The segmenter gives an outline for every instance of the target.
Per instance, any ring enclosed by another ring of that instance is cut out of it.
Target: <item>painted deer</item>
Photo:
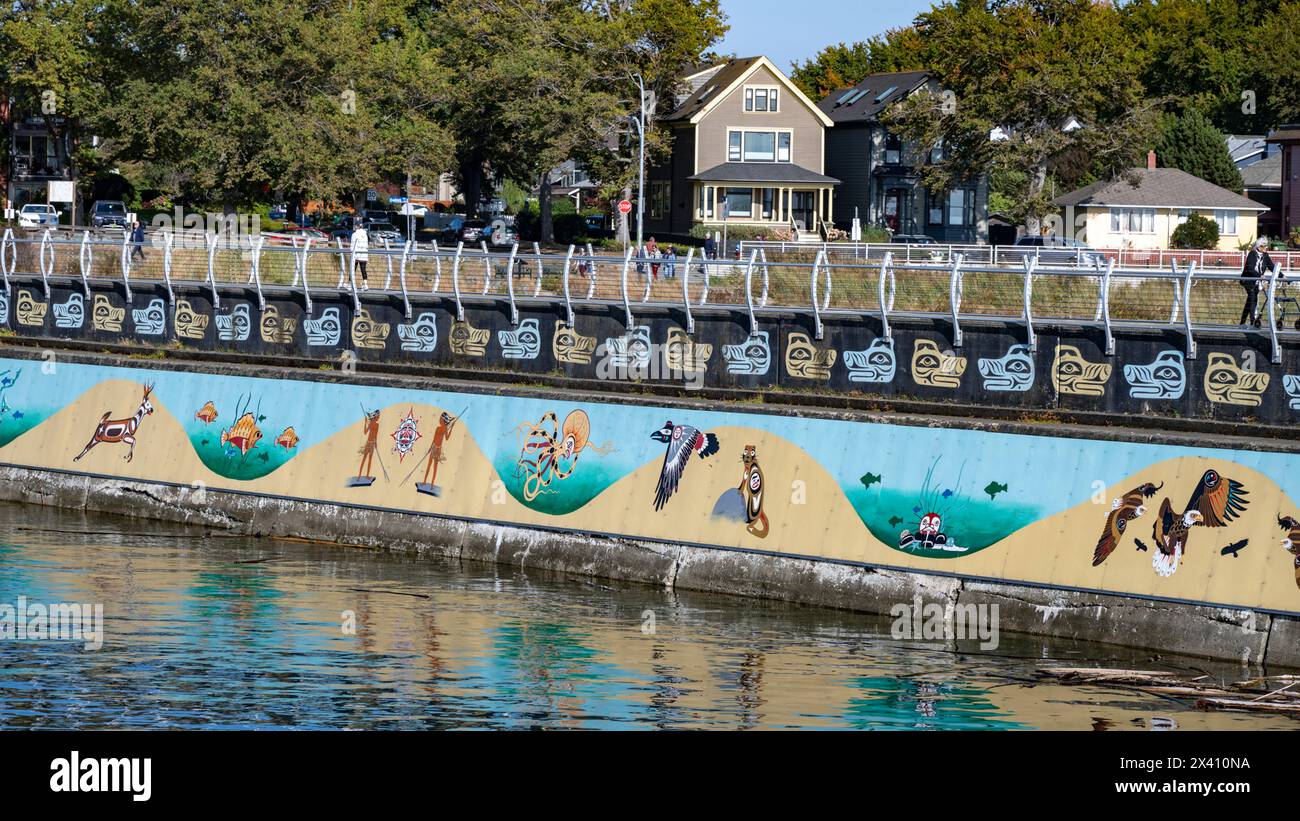
[[[124,459],[128,462],[132,461],[136,442],[135,435],[144,417],[153,413],[154,409],[150,399],[154,386],[148,383],[144,388],[142,401],[135,415],[131,418],[114,420],[110,419],[111,411],[104,413],[92,437],[83,450],[73,461],[79,461],[95,446],[100,443],[126,443],[131,447]]]

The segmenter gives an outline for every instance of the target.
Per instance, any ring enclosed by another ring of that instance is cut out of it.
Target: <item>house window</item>
[[[776,142],[776,136],[774,132],[746,132],[744,136],[744,162],[774,162],[776,158],[775,148]]]
[[[946,208],[949,226],[968,226],[974,224],[975,208],[975,191],[971,189],[960,189],[949,192],[947,196]]]
[[[1214,218],[1219,230],[1220,236],[1235,236],[1237,233],[1237,210],[1215,210],[1214,214]]]
[[[752,216],[753,200],[753,190],[748,188],[727,188],[724,194],[725,200],[729,205],[728,213],[730,217],[739,217],[748,218]]]
[[[745,87],[744,110],[748,112],[770,112],[774,113],[779,111],[779,89],[775,87]]]
[[[714,188],[711,186],[701,186],[699,190],[700,192],[700,202],[698,211],[705,219],[711,219],[714,215]]]
[[[929,163],[933,165],[941,163],[944,158],[944,151],[942,141],[939,141],[931,150],[929,156]]]
[[[929,194],[928,219],[928,224],[934,226],[942,226],[944,219],[944,196],[931,193]]]
[[[735,130],[728,132],[728,162],[777,162],[788,163],[792,161],[792,140],[793,136],[791,132]]]
[[[671,187],[669,181],[653,181],[650,186],[649,215],[651,219],[662,219],[667,215],[670,209],[671,193]]]
[[[1150,234],[1154,232],[1155,208],[1110,208],[1111,232],[1123,234],[1135,233]]]
[[[901,163],[902,144],[901,139],[897,136],[892,134],[888,134],[885,139],[884,163],[888,165],[897,165]]]
[[[776,189],[766,188],[762,190],[762,218],[769,220],[773,218],[774,195]]]

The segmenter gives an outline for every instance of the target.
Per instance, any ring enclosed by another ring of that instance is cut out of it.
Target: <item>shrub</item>
[[[1171,244],[1174,249],[1182,249],[1212,250],[1218,247],[1220,235],[1217,225],[1214,221],[1202,215],[1194,214],[1175,229],[1171,237]]]

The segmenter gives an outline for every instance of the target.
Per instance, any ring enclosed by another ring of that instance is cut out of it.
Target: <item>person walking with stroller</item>
[[[355,229],[351,237],[351,250],[354,263],[361,273],[361,290],[368,291],[368,275],[367,271],[369,242],[368,233],[359,217],[355,225]]]
[[[1262,318],[1259,314],[1258,306],[1259,294],[1265,286],[1264,275],[1272,272],[1274,264],[1266,249],[1268,244],[1267,239],[1259,238],[1247,256],[1243,270],[1241,284],[1246,292],[1246,298],[1239,324],[1245,327],[1248,322],[1255,328],[1261,328]]]

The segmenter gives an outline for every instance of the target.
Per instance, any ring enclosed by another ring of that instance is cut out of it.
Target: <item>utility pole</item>
[[[637,202],[637,239],[636,246],[639,250],[644,245],[645,171],[645,146],[646,108],[647,96],[643,78],[639,73],[632,77],[637,81],[639,92],[639,113],[637,117],[630,118],[637,127],[639,138],[639,176]]]

